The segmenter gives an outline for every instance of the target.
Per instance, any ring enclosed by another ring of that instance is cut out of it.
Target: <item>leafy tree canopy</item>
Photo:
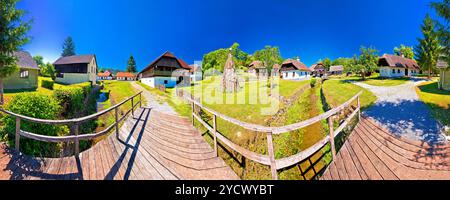
[[[258,60],[262,62],[263,62],[264,66],[270,70],[272,69],[275,64],[280,64],[283,62],[283,58],[282,58],[278,47],[273,47],[269,45],[268,45],[263,48],[263,49],[255,51],[255,52],[253,55],[253,60]]]
[[[406,46],[402,44],[401,45],[400,47],[395,47],[394,49],[394,53],[399,56],[402,55],[406,58],[413,59],[414,59],[414,54],[413,47]]]
[[[234,61],[237,68],[242,68],[250,64],[251,60],[250,56],[245,52],[240,49],[238,43],[234,43],[230,48],[222,48],[208,53],[203,56],[203,63],[202,70],[205,71],[209,69],[214,69],[218,70],[222,72],[229,53],[230,49],[233,56]]]

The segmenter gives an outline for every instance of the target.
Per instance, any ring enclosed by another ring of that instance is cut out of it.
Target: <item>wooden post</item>
[[[119,121],[118,116],[118,107],[115,107],[115,119],[116,133],[116,137],[119,138],[119,126],[118,119]]]
[[[143,92],[139,93],[139,102],[141,109],[142,107],[142,93]]]
[[[276,166],[276,164],[274,152],[273,142],[272,133],[270,132],[268,133],[267,134],[267,139],[268,151],[270,162],[270,166],[273,180],[277,180],[278,178]]]
[[[336,152],[334,138],[334,131],[333,118],[331,115],[328,119],[330,133],[329,137],[330,135],[330,142],[329,140],[330,144],[332,153],[333,160],[336,160]]]
[[[19,152],[20,152],[20,131],[21,119],[18,117],[16,117],[16,126],[15,141],[15,150]]]
[[[75,156],[78,157],[79,157],[79,140],[77,137],[74,142],[75,144],[74,143],[75,147]],[[73,135],[78,136],[79,132],[79,124],[77,123],[76,122],[73,126]]]
[[[194,118],[195,110],[195,105],[193,101],[192,103],[192,107],[191,105],[192,109],[192,125],[195,126],[195,116]]]
[[[131,108],[131,112],[134,119],[134,97],[132,97],[131,100],[132,107]]]
[[[217,136],[216,138],[217,130],[217,124],[216,115],[213,115],[213,126],[214,130],[213,134],[214,138],[214,152],[217,158],[218,155],[217,144]]]
[[[360,96],[358,96],[357,101],[358,106],[357,104],[357,106],[359,110],[358,113],[358,121],[361,121],[361,109],[360,100]]]

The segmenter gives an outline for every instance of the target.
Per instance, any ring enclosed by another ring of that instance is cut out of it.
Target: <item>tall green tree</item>
[[[255,51],[255,52],[253,55],[254,60],[258,60],[262,62],[263,62],[264,66],[270,71],[271,71],[274,65],[277,64],[281,64],[283,60],[282,58],[278,47],[273,47],[269,45],[268,45],[263,48],[263,49]]]
[[[75,45],[73,40],[70,36],[64,41],[63,46],[63,51],[61,55],[62,57],[63,55],[63,57],[76,55],[75,49]]]
[[[405,58],[414,59],[414,54],[413,47],[406,46],[402,44],[401,45],[400,47],[395,47],[394,49],[394,53],[399,56],[403,55]]]
[[[360,53],[356,66],[355,70],[356,72],[361,74],[363,80],[365,80],[366,74],[368,73],[372,73],[378,68],[377,63],[378,65],[378,50],[372,47],[367,48],[363,46],[360,49]]]
[[[434,8],[439,16],[442,17],[445,22],[445,24],[443,24],[438,21],[437,22],[438,33],[441,46],[443,47],[441,54],[441,55],[445,61],[446,60],[450,65],[450,0],[444,0],[440,2],[432,2],[430,7]]]
[[[137,72],[137,69],[135,60],[133,56],[131,55],[129,59],[128,59],[126,71],[129,72],[133,73]]]
[[[441,49],[439,44],[438,35],[435,30],[435,24],[431,17],[427,14],[421,26],[421,29],[423,34],[423,38],[418,38],[419,44],[415,48],[416,55],[418,63],[421,67],[428,70],[428,78],[431,79],[431,74],[437,63],[438,59],[440,55],[440,51]]]
[[[26,12],[23,10],[17,9],[16,5],[19,0],[1,0],[0,3],[0,105],[2,105],[4,101],[3,95],[4,89],[3,83],[3,79],[9,76],[18,70],[17,62],[17,58],[13,56],[14,52],[19,50],[21,46],[29,42],[30,38],[27,36],[27,32],[31,29],[31,21],[23,21],[22,18]]]
[[[233,58],[237,68],[244,68],[250,64],[251,60],[251,58],[248,53],[245,52],[240,49],[240,45],[238,43],[234,43],[230,48],[222,48],[208,53],[203,56],[202,66],[202,70],[204,71],[212,69],[218,70],[222,72],[229,53],[230,49],[233,56]]]
[[[43,75],[43,68],[46,67],[46,66],[43,60],[43,57],[39,55],[37,55],[33,57],[33,59],[36,63],[40,69],[39,74],[42,75]]]

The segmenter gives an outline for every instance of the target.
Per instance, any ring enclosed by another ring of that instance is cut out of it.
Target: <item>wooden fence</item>
[[[212,133],[214,140],[214,151],[217,157],[217,142],[220,141],[227,146],[240,154],[246,158],[258,163],[268,166],[270,166],[272,177],[274,180],[278,179],[277,171],[297,164],[308,158],[324,147],[326,144],[330,143],[333,160],[336,158],[336,151],[334,139],[341,133],[344,128],[348,126],[351,120],[357,115],[359,121],[361,116],[360,96],[363,92],[360,92],[343,104],[320,115],[301,122],[285,126],[277,127],[268,127],[260,125],[243,122],[215,111],[201,104],[198,98],[196,98],[188,92],[177,88],[176,91],[177,96],[184,98],[191,103],[192,109],[192,119],[193,123],[197,120]],[[275,160],[273,140],[272,136],[281,134],[301,129],[321,121],[322,120],[328,120],[329,134],[317,143],[305,150],[297,154],[287,157]],[[221,134],[218,130],[217,123],[217,117],[248,130],[266,134],[267,140],[268,155],[263,155],[246,149],[234,143]],[[340,121],[338,128],[334,129],[334,122],[333,118],[343,112],[350,110],[352,103],[356,101],[357,103],[356,109],[352,110],[351,114],[346,117],[341,123]],[[213,115],[212,126],[202,119],[195,111],[199,109],[203,109]]]
[[[0,111],[16,118],[15,145],[15,149],[20,152],[20,138],[23,137],[39,141],[46,142],[51,142],[55,143],[60,142],[75,142],[75,150],[74,154],[78,157],[79,153],[79,140],[91,140],[105,135],[115,128],[116,130],[116,135],[118,138],[119,132],[119,123],[125,119],[130,112],[134,117],[134,110],[138,104],[142,108],[142,91],[115,105],[107,109],[91,115],[84,117],[75,119],[63,120],[50,120],[38,119],[17,114],[0,108]],[[52,125],[69,125],[70,131],[70,136],[50,136],[40,135],[33,133],[27,132],[20,129],[21,121],[24,120],[36,123]],[[79,135],[79,127],[81,123],[97,118],[108,113],[113,110],[115,111],[115,123],[108,127],[104,130],[98,133],[86,134]],[[131,101],[132,106],[119,120],[119,107]],[[139,101],[135,102],[134,98],[139,96]]]

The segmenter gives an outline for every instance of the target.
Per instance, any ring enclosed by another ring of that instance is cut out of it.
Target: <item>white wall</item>
[[[201,81],[202,79],[202,74],[201,72],[197,72],[192,74],[191,72],[190,79],[191,77],[191,82]]]
[[[381,67],[380,70],[380,76],[383,77],[393,77],[391,78],[398,77],[404,77],[405,75],[405,68],[401,68],[387,67]],[[419,70],[410,70],[409,68],[408,73],[408,77],[414,76],[418,74],[419,72]]]
[[[282,79],[293,80],[303,80],[310,79],[311,77],[310,72],[297,70],[293,70],[291,71],[284,71],[280,72],[282,76]]]
[[[165,85],[166,88],[172,88],[176,86],[176,77],[151,77],[149,78],[142,78],[141,81],[142,83],[154,88],[158,85]]]

